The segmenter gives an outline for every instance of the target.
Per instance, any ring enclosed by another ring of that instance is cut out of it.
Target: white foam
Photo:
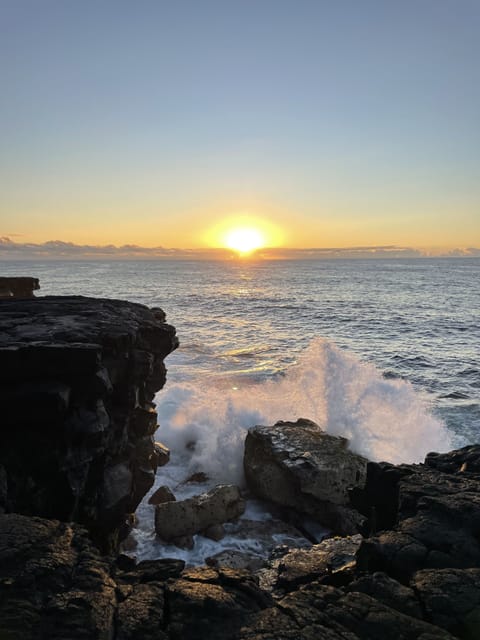
[[[310,418],[328,432],[350,438],[351,449],[373,460],[384,460],[396,463],[421,461],[429,450],[445,451],[452,447],[451,436],[444,424],[432,415],[427,402],[407,381],[382,378],[382,372],[372,364],[360,361],[355,355],[341,350],[331,342],[316,338],[284,375],[258,384],[216,375],[208,376],[204,373],[190,382],[169,383],[157,398],[160,428],[156,437],[167,445],[188,467],[182,471],[183,476],[201,469],[216,481],[243,484],[242,462],[244,441],[247,429],[257,424],[272,424],[278,420],[295,420],[300,417]],[[196,447],[187,461],[184,457],[185,446],[193,441]]]

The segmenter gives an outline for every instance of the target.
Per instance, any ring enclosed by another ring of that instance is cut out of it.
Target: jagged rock
[[[359,592],[345,593],[340,589],[313,582],[291,593],[278,602],[278,607],[282,616],[275,609],[269,608],[252,617],[248,626],[243,628],[240,637],[244,640],[252,638],[271,638],[313,640],[320,638],[330,640],[394,640],[445,640],[454,638],[449,633],[427,622],[408,616],[388,607],[367,595]]]
[[[364,541],[359,550],[357,559],[359,568],[370,572],[383,571],[406,584],[417,570],[429,568],[465,568],[480,566],[480,541],[478,535],[480,528],[480,481],[474,474],[462,473],[445,473],[429,466],[419,465],[402,465],[396,469],[384,464],[382,468],[377,467],[374,479],[376,486],[388,486],[393,497],[389,510],[389,519],[394,504],[396,513],[393,528]],[[382,516],[382,502],[370,506],[375,508],[381,519],[388,520]],[[455,467],[461,466],[462,450],[455,454]],[[396,478],[396,483],[383,480],[382,472]],[[368,477],[366,491],[370,499],[376,493],[368,489],[372,479]],[[472,451],[470,447],[464,454],[471,455]]]
[[[248,486],[256,496],[284,506],[291,507],[308,514],[340,534],[356,533],[362,530],[365,520],[360,514],[349,507],[349,490],[354,487],[362,488],[365,484],[367,460],[348,450],[348,441],[344,438],[328,435],[317,425],[310,420],[300,419],[296,422],[278,422],[272,427],[257,426],[249,429],[245,444],[244,468]]]
[[[191,483],[195,483],[202,484],[208,482],[209,478],[206,473],[199,471],[201,472],[195,472],[184,481],[184,484]]]
[[[161,467],[165,465],[169,462],[170,458],[170,450],[166,446],[158,442],[154,442],[154,451],[155,461],[156,467]]]
[[[432,623],[448,630],[453,634],[466,640],[478,640],[480,633],[480,568],[462,569],[449,568],[449,569],[419,571],[414,576],[411,583],[417,597],[420,601],[425,614]]]
[[[148,503],[153,505],[157,505],[162,503],[177,500],[173,493],[168,486],[165,485],[158,488],[149,498]]]
[[[168,502],[156,506],[155,515],[155,529],[157,534],[166,541],[170,541],[181,536],[190,536],[206,529],[212,525],[221,524],[239,517],[245,511],[245,502],[241,497],[239,489],[232,485],[219,485],[206,493],[182,501]]]
[[[415,618],[422,619],[422,609],[413,589],[405,586],[393,579],[383,572],[376,572],[372,574],[365,574],[350,583],[345,589],[350,592],[359,592],[364,593],[377,600],[387,606],[404,614]]]
[[[0,277],[0,298],[6,298],[10,299],[15,298],[30,298],[34,297],[33,291],[40,289],[39,281],[37,278],[27,277]]]
[[[293,549],[277,562],[277,574],[275,586],[285,591],[291,591],[300,585],[322,578],[329,584],[340,584],[342,580],[342,575],[347,569],[353,570],[355,566],[355,556],[363,537],[358,534],[350,537],[328,539],[308,549]]]
[[[34,640],[52,638],[108,638],[113,634],[116,602],[114,582],[111,577],[108,563],[91,543],[83,529],[58,522],[14,514],[3,514],[0,519],[0,637],[15,640]]]
[[[226,550],[212,556],[205,558],[205,562],[207,566],[215,568],[246,569],[253,572],[257,571],[265,564],[265,560],[257,555],[254,555],[250,553],[233,550]]]
[[[0,401],[2,405],[2,430],[0,436],[0,465],[4,470],[4,480],[0,488],[0,507],[7,511],[76,521],[86,525],[98,543],[106,548],[114,548],[127,514],[134,511],[145,493],[152,485],[158,457],[151,434],[157,428],[156,414],[151,405],[155,391],[162,387],[165,375],[163,360],[178,344],[174,328],[164,323],[143,305],[120,301],[77,297],[45,297],[32,300],[0,300]]]
[[[480,473],[480,447],[477,445],[470,445],[460,449],[441,454],[434,452],[427,454],[425,461],[426,466],[448,473]]]

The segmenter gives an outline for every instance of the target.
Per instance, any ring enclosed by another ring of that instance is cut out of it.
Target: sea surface
[[[167,358],[168,377],[166,387],[157,396],[160,427],[155,437],[172,449],[172,462],[158,472],[156,486],[167,483],[181,499],[222,481],[243,484],[242,460],[244,436],[250,426],[303,417],[312,419],[329,432],[349,437],[352,449],[372,459],[405,462],[421,461],[429,450],[445,450],[480,440],[480,259],[444,259],[268,261],[239,260],[221,261],[2,262],[1,275],[30,275],[40,278],[41,295],[76,294],[124,299],[164,308],[180,339],[180,348]],[[198,535],[194,551],[181,551],[161,544],[153,533],[153,509],[145,499],[138,511],[137,556],[143,558],[170,555],[197,562],[220,548]],[[251,550],[259,541],[235,538],[234,532],[219,547]],[[263,521],[267,516],[264,506],[249,501],[248,518]],[[210,477],[206,485],[184,484],[186,477],[199,470]]]

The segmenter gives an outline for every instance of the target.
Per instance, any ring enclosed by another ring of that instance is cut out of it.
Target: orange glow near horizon
[[[242,215],[232,218],[226,219],[216,225],[206,232],[204,239],[207,245],[211,247],[222,248],[227,248],[236,252],[241,256],[245,257],[256,250],[266,247],[278,247],[283,245],[283,234],[279,227],[268,221],[255,217]]]

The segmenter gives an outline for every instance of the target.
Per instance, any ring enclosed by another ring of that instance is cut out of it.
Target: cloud
[[[138,260],[159,259],[212,259],[227,260],[236,257],[235,252],[228,249],[185,249],[158,247],[145,247],[129,244],[119,246],[111,245],[80,245],[59,240],[53,240],[42,243],[16,243],[8,236],[0,236],[0,260],[64,260],[68,259],[87,260],[126,259]],[[458,257],[480,257],[480,248],[473,247],[442,250],[438,249],[420,249],[390,245],[383,246],[370,246],[323,248],[265,248],[256,252],[255,257],[263,259],[342,259],[359,258],[366,259],[399,258]]]

